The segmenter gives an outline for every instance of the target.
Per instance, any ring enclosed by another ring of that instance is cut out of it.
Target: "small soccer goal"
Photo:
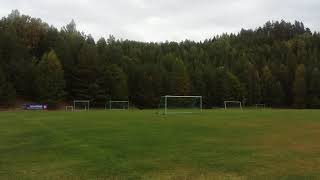
[[[224,108],[225,110],[230,109],[238,109],[243,110],[242,106],[242,102],[240,101],[224,101]]]
[[[74,107],[72,106],[65,106],[65,110],[68,111],[73,111],[74,109]]]
[[[88,111],[90,108],[90,101],[88,100],[74,100],[74,104],[73,109],[76,111]]]
[[[129,106],[129,101],[120,101],[112,100],[110,101],[106,104],[105,109],[114,110],[129,110],[130,104]]]
[[[266,107],[266,105],[264,104],[255,104],[255,108],[258,109],[265,109]]]
[[[159,105],[159,114],[165,114],[163,115],[172,114],[183,114],[194,113],[198,113],[202,112],[202,96],[175,96],[167,95],[161,97]]]

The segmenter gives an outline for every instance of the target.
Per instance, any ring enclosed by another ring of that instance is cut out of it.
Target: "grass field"
[[[155,114],[155,110],[140,111],[101,111],[77,112],[0,112],[0,179],[123,179],[256,179],[303,179],[312,179],[320,176],[320,110],[248,110],[242,111],[207,110],[200,114],[174,115],[163,116]]]

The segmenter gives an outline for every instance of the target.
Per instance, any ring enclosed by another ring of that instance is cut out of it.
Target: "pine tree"
[[[306,77],[305,73],[305,68],[304,64],[299,64],[297,68],[295,74],[295,78],[293,87],[294,99],[294,106],[297,108],[305,108],[306,106],[306,84],[305,77]]]
[[[169,77],[166,81],[167,92],[170,94],[175,95],[187,95],[189,94],[191,90],[190,85],[190,78],[187,70],[185,65],[181,59],[176,57],[172,54],[168,54],[162,58],[162,65],[167,72]]]
[[[320,70],[318,68],[314,68],[311,74],[311,78],[308,93],[309,97],[309,101],[308,103],[311,108],[320,108]]]
[[[212,67],[205,67],[204,69],[203,78],[205,87],[205,91],[203,95],[205,100],[208,107],[212,107],[215,106],[220,105],[215,97],[216,97],[216,80],[215,76],[216,74],[216,70]]]
[[[36,83],[36,92],[39,100],[44,103],[48,103],[49,107],[49,108],[53,108],[62,100],[63,100],[65,94],[64,90],[65,86],[64,76],[64,72],[61,65],[60,61],[57,56],[53,50],[52,49],[49,53],[45,53],[36,68],[37,73],[36,74],[35,85]]]
[[[155,107],[157,101],[161,95],[170,94],[175,95],[200,95],[204,96],[203,100],[208,107],[221,105],[226,98],[239,100],[246,98],[248,105],[263,103],[275,106],[291,106],[295,104],[300,107],[317,107],[319,100],[319,77],[318,73],[320,65],[320,55],[319,50],[320,36],[318,32],[313,33],[300,22],[291,23],[284,21],[267,22],[264,26],[254,29],[242,29],[239,34],[225,34],[198,42],[187,40],[179,43],[173,42],[154,43],[150,42],[139,42],[128,40],[120,40],[111,35],[108,39],[101,38],[96,43],[90,35],[77,31],[75,21],[71,22],[60,30],[52,26],[50,27],[40,19],[21,14],[15,9],[10,15],[0,20],[0,65],[4,78],[0,79],[1,83],[2,102],[7,104],[6,96],[11,97],[7,92],[16,92],[16,96],[36,101],[41,93],[44,102],[51,96],[39,91],[42,89],[49,90],[46,80],[41,80],[39,76],[40,63],[34,63],[47,51],[54,50],[61,62],[64,76],[66,96],[67,100],[80,99],[90,100],[94,106],[98,103],[104,104],[107,98],[128,98],[141,107]],[[301,69],[297,72],[299,64],[305,64],[305,73],[302,78]],[[51,78],[50,72],[42,78]],[[40,74],[44,74],[43,67]],[[56,99],[56,95],[52,96]]]
[[[211,78],[213,78],[212,79],[210,83],[212,83],[213,89],[212,87],[212,92],[210,92],[214,95],[212,96],[214,105],[219,106],[221,106],[226,99],[225,100],[226,94],[225,89],[226,87],[225,83],[226,79],[226,71],[224,67],[218,67],[214,72],[214,73]]]
[[[224,89],[224,100],[229,100],[242,101],[243,91],[242,87],[241,89],[241,84],[237,77],[230,72],[226,72],[225,74]]]
[[[98,78],[101,73],[100,70],[101,69],[98,65],[98,61],[97,52],[95,46],[90,44],[87,44],[82,47],[81,46],[80,52],[78,52],[77,60],[77,64],[72,69],[71,83],[72,87],[72,97],[75,99],[90,100],[93,104],[97,103],[95,97],[98,95],[93,95],[90,93],[91,89],[97,85],[99,85],[99,78]]]
[[[261,100],[261,84],[260,86],[261,80],[258,72],[253,65],[249,65],[249,69],[248,86],[248,104],[250,105],[259,104]]]
[[[281,84],[280,81],[275,81],[272,85],[270,89],[270,94],[272,98],[272,101],[271,101],[274,107],[276,107],[283,106],[284,104],[284,97],[285,97],[283,89]]]
[[[283,90],[281,86],[281,83],[275,79],[273,75],[268,66],[265,66],[262,71],[261,80],[262,86],[262,103],[272,106],[278,106],[282,104],[283,104],[284,95]]]
[[[0,106],[8,106],[13,105],[16,97],[16,92],[11,82],[8,81],[5,75],[1,69],[1,66],[0,69]]]
[[[128,98],[128,88],[127,77],[126,75],[121,68],[116,65],[107,65],[103,70],[102,77],[101,81],[103,90],[105,95],[108,100],[114,99],[115,100],[127,100]]]

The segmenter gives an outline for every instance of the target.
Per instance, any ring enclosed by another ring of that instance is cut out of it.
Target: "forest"
[[[209,108],[222,106],[224,100],[235,100],[242,101],[247,107],[262,103],[272,107],[287,108],[320,108],[320,34],[309,29],[302,22],[270,21],[255,29],[239,29],[239,33],[233,34],[223,34],[211,37],[203,41],[186,40],[181,42],[141,42],[129,40],[117,39],[110,34],[107,39],[101,38],[96,40],[89,34],[78,31],[73,20],[62,28],[58,29],[39,19],[20,14],[19,10],[13,10],[7,17],[3,17],[0,21],[0,106],[5,108],[14,106],[18,100],[22,99],[39,103],[47,103],[51,109],[57,108],[59,104],[71,102],[75,99],[90,100],[93,107],[101,107],[109,100],[129,100],[136,108],[154,108],[158,106],[161,95],[199,95],[203,96],[204,107]]]

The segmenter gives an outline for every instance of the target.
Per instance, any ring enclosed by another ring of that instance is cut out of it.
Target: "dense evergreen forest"
[[[74,21],[59,30],[37,18],[21,14],[15,9],[12,13],[0,20],[0,103],[2,107],[10,107],[19,99],[27,99],[33,102],[48,103],[51,108],[55,108],[57,104],[75,99],[83,99],[90,100],[92,105],[97,107],[103,105],[110,99],[124,100],[128,99],[138,108],[152,108],[157,106],[162,95],[203,95],[205,107],[221,106],[224,100],[240,100],[249,106],[259,103],[263,103],[273,107],[320,108],[320,34],[312,31],[301,22],[274,21],[265,23],[262,27],[247,30],[243,29],[237,34],[228,34],[212,37],[202,42],[186,40],[182,42],[140,42],[128,40],[119,40],[112,36],[107,39],[102,38],[96,41],[89,35],[79,32]]]

